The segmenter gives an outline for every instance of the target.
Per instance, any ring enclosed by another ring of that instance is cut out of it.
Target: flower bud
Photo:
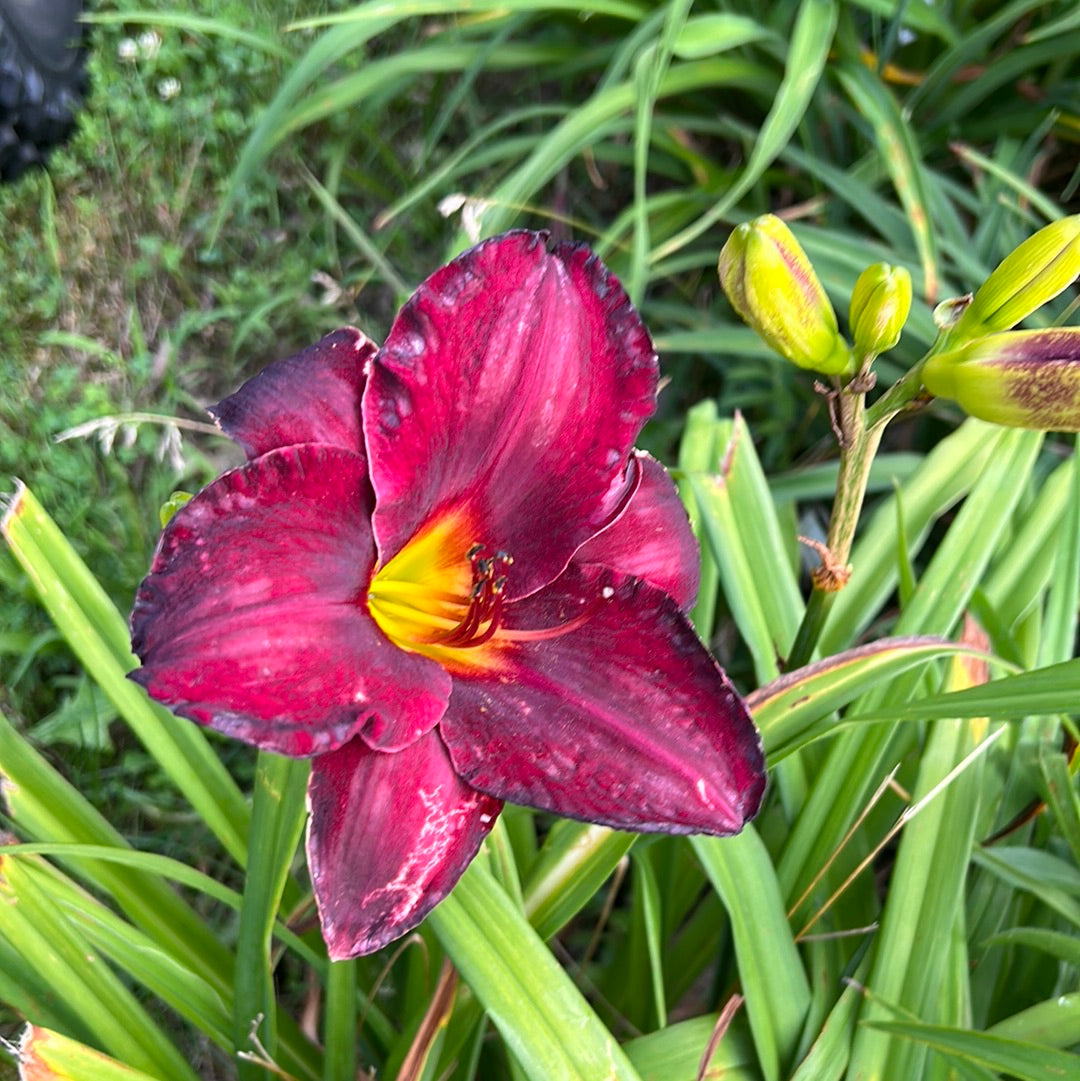
[[[933,322],[938,331],[951,331],[957,324],[973,300],[973,295],[969,293],[958,297],[947,298],[936,305],[932,314]]]
[[[1080,274],[1080,215],[1074,215],[1054,222],[1037,232],[1021,244],[1003,260],[979,289],[956,326],[957,335],[969,338],[1009,329],[1068,287]]]
[[[922,371],[924,385],[932,394],[956,401],[969,415],[1007,426],[1039,430],[1080,431],[1080,327],[1005,332],[977,339],[930,358]]]
[[[768,213],[736,228],[720,253],[718,269],[721,285],[738,314],[772,348],[798,366],[828,374],[851,372],[854,366],[849,347],[838,331],[836,316],[810,261],[787,226],[778,218]]]
[[[912,303],[912,278],[906,268],[879,263],[866,268],[856,281],[850,303],[849,322],[856,352],[864,356],[873,356],[892,348],[898,343]]]
[[[159,510],[159,516],[162,528],[166,526],[179,509],[193,498],[193,494],[182,490],[178,490],[171,493],[168,499],[161,506]]]

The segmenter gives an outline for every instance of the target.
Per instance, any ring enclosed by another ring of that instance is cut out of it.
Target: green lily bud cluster
[[[865,357],[873,357],[894,347],[898,342],[912,304],[912,278],[906,268],[879,263],[866,268],[856,281],[850,303],[849,322],[856,352]]]
[[[835,312],[809,260],[785,222],[768,213],[736,228],[723,247],[717,267],[721,285],[737,313],[771,348],[800,367],[831,375],[851,373],[855,364],[849,345],[839,333]]]
[[[1040,230],[1010,253],[977,291],[948,332],[948,348],[928,359],[922,371],[923,386],[934,395],[956,401],[969,415],[1004,425],[1039,430],[1080,431],[1080,327],[1019,331],[1009,329],[1066,289],[1080,274],[1080,214],[1059,220]]]
[[[1080,431],[1080,327],[1005,332],[981,337],[929,358],[922,372],[924,386],[934,395],[956,401],[969,415],[1003,425],[1037,430]]]

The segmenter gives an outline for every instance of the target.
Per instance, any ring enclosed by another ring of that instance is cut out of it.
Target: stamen
[[[464,579],[463,566],[452,558],[452,548],[440,546],[427,553],[411,554],[411,561],[398,562],[398,556],[374,576],[368,591],[370,610],[385,633],[402,648],[422,651],[440,660],[450,660],[450,654],[441,652],[477,648],[494,639],[510,642],[527,642],[558,638],[579,628],[593,617],[606,598],[600,593],[575,616],[554,627],[522,629],[503,627],[505,599],[513,559],[509,552],[476,542],[465,551],[471,580]],[[426,567],[445,568],[447,573],[430,574]],[[400,569],[408,572],[400,577],[393,572]]]
[[[598,596],[577,616],[563,623],[550,628],[525,630],[500,628],[500,639],[512,641],[535,641],[552,639],[560,637],[577,629],[589,621],[597,612],[604,602]]]
[[[507,577],[503,572],[512,561],[508,553],[498,550],[493,552],[482,544],[473,544],[466,554],[472,566],[473,581],[469,592],[467,613],[453,628],[434,633],[418,640],[424,644],[437,645],[452,648],[471,648],[489,641],[501,627],[502,599]]]

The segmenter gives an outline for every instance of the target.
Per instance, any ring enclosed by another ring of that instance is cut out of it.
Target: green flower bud
[[[973,300],[972,294],[966,294],[962,296],[949,298],[937,304],[933,310],[932,316],[935,327],[940,331],[950,331],[955,327]]]
[[[1080,327],[1005,332],[976,339],[928,359],[922,372],[924,385],[932,394],[956,401],[969,415],[1003,425],[1037,430],[1080,431]]]
[[[159,513],[162,529],[166,526],[178,510],[193,498],[192,494],[182,490],[178,490],[171,493],[167,501],[160,506]]]
[[[806,254],[786,225],[778,218],[768,213],[736,228],[722,249],[717,266],[721,285],[736,311],[773,349],[798,366],[828,374],[843,374],[855,369],[849,346],[838,332],[836,315]]]
[[[880,263],[867,267],[857,279],[851,298],[849,320],[856,352],[865,356],[873,356],[893,348],[898,342],[912,304],[912,278],[906,268]]]
[[[996,331],[1007,330],[1066,289],[1080,274],[1080,214],[1055,221],[1037,232],[1021,244],[1003,260],[979,289],[956,326],[957,335],[970,338]]]

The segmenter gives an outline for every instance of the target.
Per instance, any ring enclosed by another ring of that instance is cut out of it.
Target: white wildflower
[[[494,205],[490,200],[480,197],[465,196],[461,193],[454,193],[443,198],[437,206],[442,217],[449,218],[460,211],[461,215],[461,227],[473,243],[477,242],[482,234],[484,214]]]
[[[160,49],[163,40],[155,30],[147,30],[140,34],[137,40],[138,48],[143,58],[150,61],[156,57]]]

